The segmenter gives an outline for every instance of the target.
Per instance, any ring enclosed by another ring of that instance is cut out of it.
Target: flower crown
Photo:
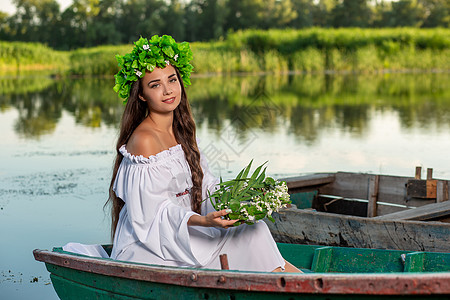
[[[183,81],[186,86],[191,84],[190,77],[193,67],[190,63],[192,59],[192,52],[188,42],[177,43],[171,36],[167,35],[159,36],[154,34],[150,40],[141,37],[135,44],[133,50],[129,53],[122,56],[118,55],[115,56],[119,66],[121,68],[115,76],[115,82],[114,91],[118,93],[120,97],[124,99],[124,103],[126,103],[130,94],[131,87],[133,83],[143,77],[147,69],[150,73],[157,67],[164,68],[170,64],[176,67],[179,71]]]

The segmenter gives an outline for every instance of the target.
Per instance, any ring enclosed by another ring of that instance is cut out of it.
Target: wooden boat
[[[450,220],[449,181],[433,179],[429,169],[427,179],[423,180],[418,177],[405,177],[341,172],[314,174],[285,179],[287,183],[293,204],[291,208],[284,209],[274,216],[276,223],[267,222],[276,242],[367,248],[390,249],[418,251],[450,252]],[[416,172],[420,175],[420,168]]]
[[[381,297],[387,299],[414,296],[414,299],[427,299],[430,295],[447,299],[450,294],[450,253],[422,252],[364,249],[291,244],[278,244],[281,253],[290,262],[303,270],[305,274],[293,273],[249,272],[226,270],[215,270],[171,267],[118,261],[105,258],[95,258],[63,251],[60,247],[52,251],[40,250],[33,251],[36,260],[45,262],[55,289],[60,299],[228,299],[336,299],[351,298],[355,299]]]

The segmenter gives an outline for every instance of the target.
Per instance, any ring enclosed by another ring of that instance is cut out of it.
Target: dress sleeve
[[[183,261],[195,265],[199,264],[191,250],[187,223],[190,217],[196,213],[176,204],[169,182],[174,178],[182,178],[183,167],[175,167],[173,161],[170,165],[159,163],[137,163],[124,159],[118,170],[113,188],[117,196],[124,201],[129,224],[138,241],[145,247],[164,260]]]

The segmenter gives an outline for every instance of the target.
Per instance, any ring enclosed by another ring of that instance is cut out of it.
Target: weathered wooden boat
[[[404,298],[411,295],[415,299],[427,299],[431,296],[448,299],[450,292],[450,253],[421,252],[333,247],[279,243],[278,247],[286,259],[306,273],[292,273],[248,272],[239,271],[181,268],[117,261],[106,258],[96,258],[63,251],[61,247],[50,250],[33,250],[35,259],[45,263],[55,289],[60,299],[223,299],[353,299]]]
[[[427,180],[420,179],[420,171],[418,167],[415,177],[406,177],[342,172],[314,174],[285,179],[287,183],[293,204],[291,208],[284,209],[274,216],[276,223],[267,222],[276,242],[367,248],[406,250],[417,251],[450,252],[450,221],[449,180],[432,179],[432,171],[428,170]]]

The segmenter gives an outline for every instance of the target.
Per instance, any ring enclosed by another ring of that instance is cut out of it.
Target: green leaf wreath
[[[267,162],[256,168],[252,175],[248,177],[253,160],[235,177],[237,178],[227,181],[220,180],[218,189],[213,193],[209,193],[209,198],[213,207],[218,211],[224,209],[230,209],[233,211],[224,217],[231,220],[239,220],[242,222],[236,222],[235,226],[245,223],[250,225],[266,217],[273,222],[275,221],[271,213],[275,212],[291,203],[286,182],[276,180],[271,177],[266,177],[265,172],[267,167],[263,167]]]
[[[131,52],[124,55],[116,55],[116,59],[121,70],[115,76],[115,82],[114,91],[118,93],[121,98],[125,99],[123,103],[126,103],[129,96],[132,84],[144,76],[147,70],[151,72],[157,67],[164,68],[170,64],[178,69],[184,84],[186,86],[191,84],[190,77],[193,67],[190,63],[193,57],[190,47],[188,42],[177,43],[171,36],[165,35],[161,36],[155,35],[148,39],[142,37],[136,42],[134,47]]]

